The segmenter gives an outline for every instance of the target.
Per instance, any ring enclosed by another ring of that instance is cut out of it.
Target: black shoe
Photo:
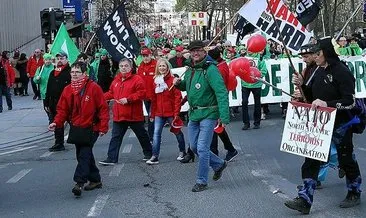
[[[29,94],[27,93],[25,93],[24,96],[29,96]]]
[[[286,206],[291,209],[296,210],[304,214],[309,214],[311,207],[311,205],[304,199],[300,197],[296,197],[295,199],[291,200],[289,200],[284,203],[285,205]]]
[[[232,161],[235,157],[239,154],[237,150],[236,150],[232,152],[230,152],[228,151],[226,155],[225,160],[228,162]]]
[[[144,155],[143,159],[141,160],[146,161],[147,161],[151,159],[152,155]]]
[[[116,162],[114,162],[107,158],[107,159],[103,161],[99,161],[99,164],[106,166],[112,166],[116,164]]]
[[[33,100],[36,100],[37,98],[37,96],[35,94],[33,97]]]
[[[260,129],[260,125],[259,124],[255,124],[257,125],[254,125],[253,129]]]
[[[0,113],[4,112],[2,111],[4,110],[0,109]]]
[[[54,152],[61,151],[65,150],[65,149],[64,145],[56,144],[47,150],[51,151],[49,152]]]
[[[146,164],[150,165],[154,165],[159,164],[159,160],[158,157],[152,156],[148,161],[147,159]]]
[[[339,168],[338,174],[339,178],[343,178],[346,174],[346,172],[341,168]]]
[[[72,190],[72,193],[76,196],[78,197],[81,196],[83,184],[79,183],[75,184],[75,185]]]
[[[250,127],[251,126],[247,124],[243,124],[245,125],[242,127],[242,130],[248,130]]]
[[[199,192],[203,191],[207,189],[207,184],[200,184],[196,183],[192,189],[192,192]]]
[[[191,152],[187,151],[189,152],[184,156],[182,160],[179,161],[182,163],[189,163],[190,161],[194,162],[195,158],[195,156],[193,152]]]
[[[8,110],[12,110],[12,106],[10,106],[9,105]]]
[[[102,188],[102,183],[100,182],[89,182],[89,184],[84,187],[84,190],[87,191],[93,190],[97,188],[100,189],[98,188]]]
[[[221,178],[223,170],[227,167],[227,163],[228,163],[225,159],[224,162],[223,166],[216,171],[214,172],[213,179],[215,181],[219,180]]]
[[[348,208],[353,207],[360,204],[360,194],[362,193],[358,193],[353,191],[348,191],[346,198],[341,202],[339,206],[342,208]]]
[[[317,181],[316,186],[315,190],[316,189],[322,189],[323,187],[322,188],[322,183],[319,181]]]

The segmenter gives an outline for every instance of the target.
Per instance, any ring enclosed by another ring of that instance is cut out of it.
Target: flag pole
[[[267,5],[270,10],[269,10],[277,30],[279,34],[279,38],[284,47],[285,52],[289,61],[290,65],[296,74],[304,78],[303,75],[296,71],[296,70],[290,56],[289,51],[285,43],[278,24],[274,15],[273,11],[271,10],[269,0],[265,0],[267,1]],[[302,86],[296,85],[300,92],[303,97],[304,101],[307,102],[306,98],[302,89],[301,87]]]
[[[96,32],[95,32],[89,41],[85,49],[84,50],[85,54],[86,53],[92,41],[96,35]]]
[[[363,0],[360,5],[358,7],[352,14],[346,22],[344,26],[343,26],[341,30],[337,35],[335,39],[338,40],[344,30],[349,23],[351,21],[361,8],[363,4]]]

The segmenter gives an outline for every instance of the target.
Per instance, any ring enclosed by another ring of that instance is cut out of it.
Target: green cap
[[[54,57],[49,53],[45,53],[43,56],[43,59],[46,60],[50,60]]]
[[[106,49],[102,49],[100,52],[101,55],[103,55],[107,56],[108,55],[108,51]]]

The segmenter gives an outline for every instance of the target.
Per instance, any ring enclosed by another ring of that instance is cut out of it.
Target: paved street
[[[300,167],[304,158],[280,152],[279,148],[284,120],[280,118],[280,111],[277,105],[270,106],[272,114],[271,118],[262,122],[262,129],[242,131],[240,119],[233,121],[228,128],[228,132],[240,155],[230,163],[219,181],[215,182],[210,179],[208,191],[192,194],[191,189],[195,182],[196,163],[182,164],[177,161],[178,147],[175,138],[165,129],[163,136],[160,161],[160,165],[148,166],[142,160],[142,150],[134,134],[129,130],[124,138],[118,165],[107,167],[99,166],[103,182],[103,188],[89,192],[83,192],[81,198],[75,198],[71,192],[73,185],[73,174],[76,164],[74,146],[66,145],[66,152],[49,153],[47,149],[53,144],[52,140],[35,143],[25,144],[22,151],[16,145],[0,149],[0,217],[157,217],[298,217],[299,213],[288,209],[283,205],[284,201],[296,195],[296,185],[301,183],[300,176]],[[340,209],[337,204],[346,196],[344,181],[338,178],[337,171],[331,170],[322,190],[316,191],[310,217],[363,217],[366,212],[365,203],[350,209]],[[363,175],[366,169],[366,147],[364,143],[366,136],[355,136],[356,152]],[[110,133],[96,141],[94,152],[97,161],[105,159],[110,138]],[[4,120],[17,113],[17,109],[0,115],[1,127]],[[7,133],[1,132],[1,138],[6,134],[13,134],[16,139],[20,133],[12,132]],[[44,120],[42,131],[46,130],[48,120]],[[225,155],[224,151],[220,150],[221,157]]]

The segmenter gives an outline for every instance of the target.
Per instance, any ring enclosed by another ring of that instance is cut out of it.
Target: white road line
[[[136,138],[136,136],[134,132],[132,131],[130,131],[129,138]]]
[[[6,182],[7,183],[16,183],[31,171],[33,169],[25,169],[23,170],[22,170]]]
[[[364,148],[358,147],[357,149],[362,151],[366,151],[366,149]]]
[[[29,147],[28,147],[17,149],[14,150],[1,153],[0,152],[0,156],[13,153],[26,150],[31,149],[39,146],[31,146]]]
[[[93,205],[89,211],[87,216],[90,217],[95,217],[100,215],[109,197],[110,196],[105,194],[103,195],[98,195],[96,200],[95,201]]]
[[[113,177],[118,177],[121,171],[124,166],[124,164],[117,164],[119,165],[115,165],[112,169],[109,174],[110,177],[115,176]]]
[[[130,153],[132,148],[132,144],[126,144],[124,148],[123,149],[122,153]]]
[[[50,152],[48,151],[46,152],[40,156],[41,158],[48,157],[54,153],[55,152]]]

